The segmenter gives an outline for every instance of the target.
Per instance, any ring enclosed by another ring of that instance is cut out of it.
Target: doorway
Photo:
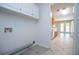
[[[52,26],[53,32],[52,30],[53,35],[50,37],[52,37],[51,44],[51,51],[52,49],[54,53],[57,54],[61,55],[62,53],[62,55],[65,54],[72,54],[73,52],[72,53],[73,45],[73,39],[74,33],[73,35],[74,31],[74,11],[73,13],[74,4],[70,3],[55,3],[57,4],[53,4],[51,8],[52,8],[52,15],[53,13],[52,18]]]
[[[74,30],[74,25],[73,27],[74,21],[72,20],[68,21],[62,21],[58,23],[60,32],[60,34],[61,38],[63,34],[64,37],[72,36],[72,35],[74,31],[73,28]]]

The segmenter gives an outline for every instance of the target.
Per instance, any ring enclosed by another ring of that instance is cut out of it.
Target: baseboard
[[[27,50],[33,46],[35,46],[35,43],[29,43],[31,44],[27,44],[19,48],[15,49],[12,50],[4,53],[1,53],[1,55],[19,55],[23,53],[23,52]]]
[[[44,44],[37,42],[35,43],[38,45],[46,48],[50,48],[50,47]]]

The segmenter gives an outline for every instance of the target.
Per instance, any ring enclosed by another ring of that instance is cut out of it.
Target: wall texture
[[[74,28],[75,28],[74,31],[75,31],[74,36],[75,40],[74,38],[74,54],[78,54],[79,56],[79,4],[77,2],[75,5],[75,10],[74,8],[75,14],[75,18],[74,25],[75,23]]]
[[[19,16],[13,15],[6,13],[0,11],[0,53],[4,53],[10,51],[14,49],[16,49],[30,43],[32,43],[33,40],[36,40],[36,32],[37,34],[36,30],[37,28],[35,27],[37,27],[36,23],[38,22],[33,19],[24,18]],[[9,27],[12,28],[12,32],[10,34],[9,32],[5,33],[4,30],[5,27]]]
[[[51,46],[51,28],[50,24],[51,16],[51,11],[50,4],[46,3],[47,4],[40,4],[39,8],[40,10],[39,14],[40,12],[40,17],[39,21],[33,20],[35,19],[30,19],[26,17],[24,17],[13,15],[3,12],[0,11],[0,53],[4,53],[18,48],[30,43],[34,40],[38,43],[36,44],[38,44],[45,47],[50,48]],[[10,34],[9,32],[5,33],[4,30],[5,27],[11,27],[12,28],[12,32]]]
[[[51,28],[50,24],[52,23],[50,23],[51,17],[51,9],[50,6],[52,5],[47,3],[43,4],[42,3],[39,5],[40,11],[40,19],[38,23],[38,34],[39,32],[38,37],[37,43],[38,41],[39,45],[49,48],[51,47]]]

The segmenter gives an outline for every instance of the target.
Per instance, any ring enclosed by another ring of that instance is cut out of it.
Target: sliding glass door
[[[66,36],[66,35],[69,36],[71,33],[72,26],[71,26],[72,24],[71,24],[71,21],[68,21],[68,22],[60,22],[59,26],[60,25],[60,34],[62,34],[63,36]],[[67,35],[68,34],[68,35]]]
[[[60,23],[60,32],[64,32],[64,23]]]

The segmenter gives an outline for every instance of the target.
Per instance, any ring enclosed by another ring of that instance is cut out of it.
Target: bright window
[[[70,25],[69,24],[71,23],[65,23],[66,25],[66,32],[70,32],[70,31],[69,28],[70,30]]]
[[[64,32],[64,23],[61,23],[60,26],[60,32]]]

